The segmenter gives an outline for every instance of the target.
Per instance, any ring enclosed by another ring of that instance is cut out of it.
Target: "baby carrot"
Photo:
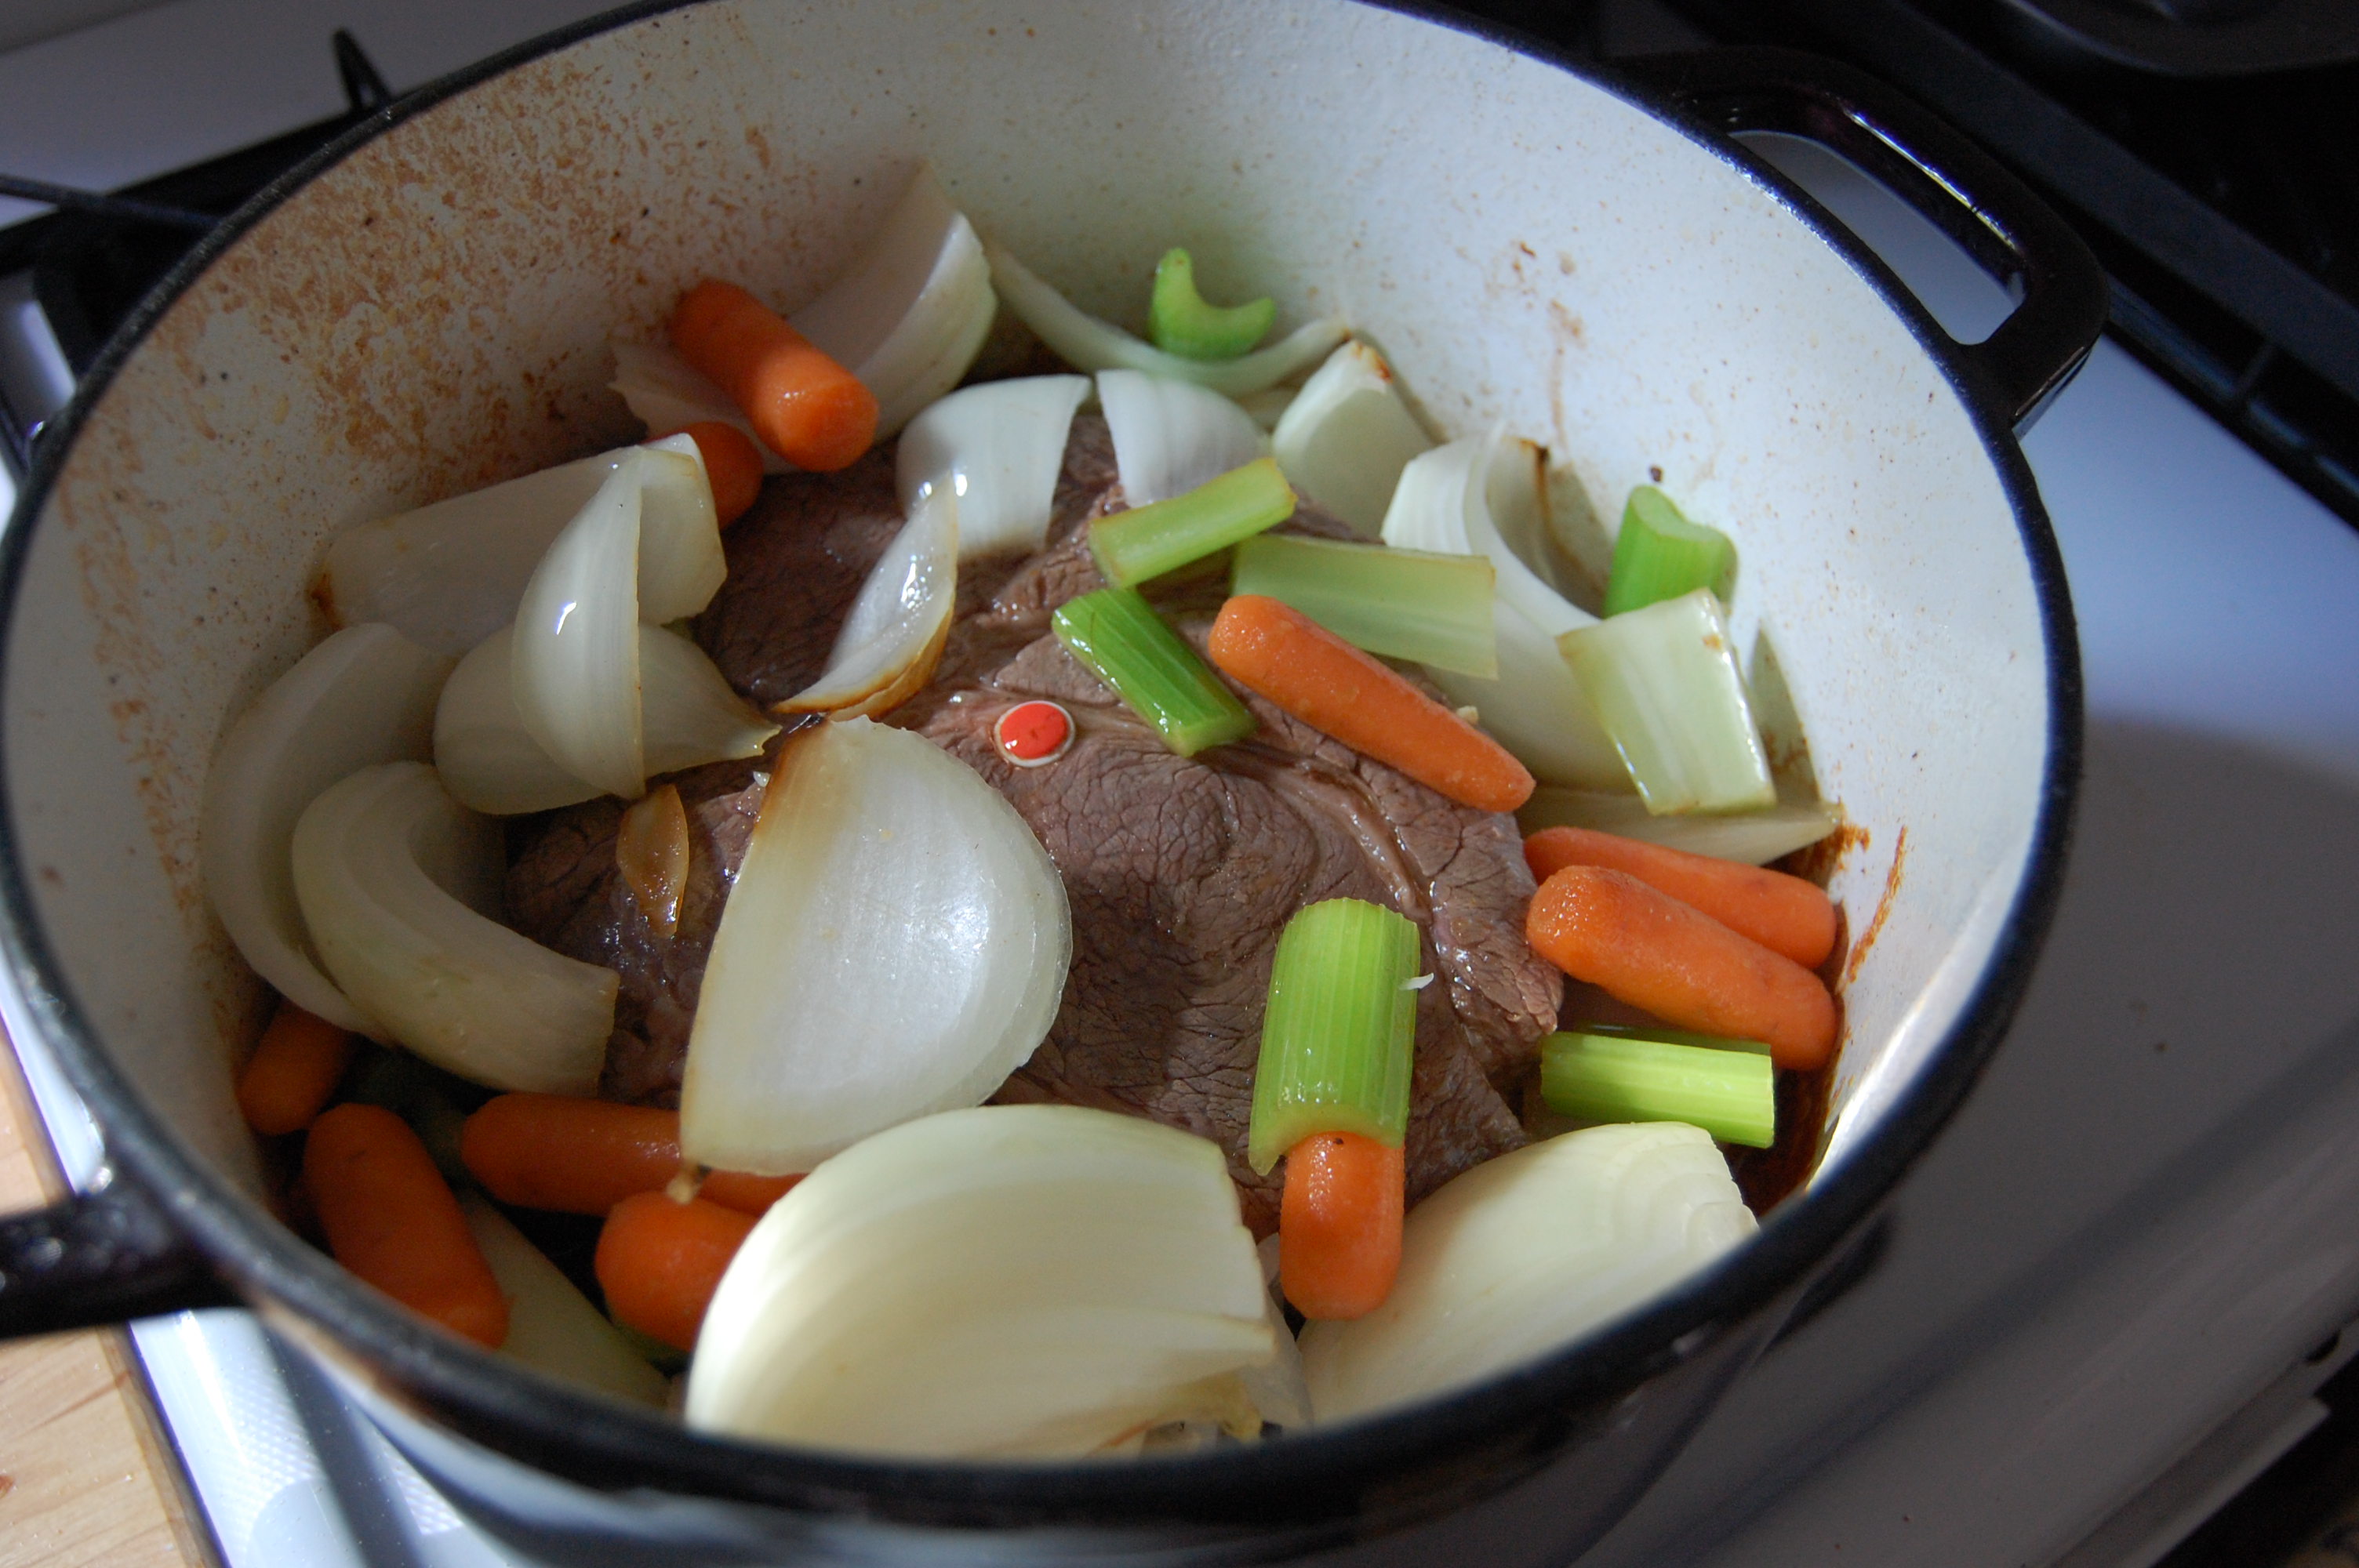
[[[1490,811],[1514,811],[1529,797],[1535,780],[1518,761],[1458,715],[1419,691],[1402,676],[1280,600],[1256,594],[1231,596],[1216,619],[1209,642],[1210,656],[1222,672],[1307,724],[1464,805]]]
[[[498,1201],[531,1208],[603,1216],[625,1197],[663,1188],[680,1167],[677,1111],[559,1095],[515,1093],[495,1097],[468,1118],[461,1138],[461,1159],[484,1189]]]
[[[1669,848],[1585,828],[1558,826],[1534,834],[1525,839],[1525,856],[1537,881],[1544,881],[1557,871],[1577,863],[1622,871],[1715,918],[1727,926],[1808,968],[1816,970],[1832,950],[1838,927],[1835,908],[1821,890],[1802,879],[1764,868]]]
[[[712,1171],[707,1173],[696,1192],[699,1197],[746,1215],[759,1216],[803,1178],[799,1175],[766,1176],[736,1172]]]
[[[1822,1065],[1833,1044],[1838,1022],[1832,998],[1813,973],[1627,873],[1602,867],[1572,866],[1553,873],[1535,894],[1527,915],[1527,935],[1536,952],[1561,969],[1679,1028],[1767,1043],[1777,1067],[1808,1070]]]
[[[508,1334],[508,1305],[470,1229],[458,1203],[417,1134],[400,1118],[379,1107],[353,1101],[328,1110],[312,1124],[305,1146],[303,1179],[333,1257],[355,1276],[445,1326],[488,1347],[498,1348]]]
[[[691,1351],[708,1304],[735,1251],[756,1223],[752,1217],[700,1198],[680,1204],[660,1193],[645,1193],[622,1200],[608,1216],[596,1249],[592,1266],[614,1320],[681,1350]]]
[[[867,450],[875,436],[879,409],[875,396],[847,370],[815,347],[789,324],[740,287],[709,279],[691,288],[676,308],[669,325],[673,345],[689,362],[720,386],[743,410],[761,439],[798,468],[828,472],[847,466]]]
[[[720,526],[725,527],[749,510],[758,495],[764,474],[762,459],[752,440],[734,426],[718,421],[699,421],[675,432],[691,437],[704,465]]]
[[[235,1093],[244,1118],[255,1131],[274,1137],[308,1127],[326,1104],[349,1065],[354,1046],[354,1035],[283,1000],[238,1078]]]
[[[1279,1227],[1280,1285],[1287,1299],[1308,1319],[1339,1320],[1361,1317],[1382,1304],[1392,1288],[1400,1263],[1405,1195],[1404,1151],[1352,1132],[1312,1133],[1288,1152]]]
[[[524,1207],[603,1216],[630,1195],[665,1189],[681,1168],[678,1111],[566,1096],[515,1093],[493,1098],[469,1118],[461,1138],[461,1160],[487,1193],[502,1202]],[[799,1178],[715,1172],[705,1176],[697,1195],[744,1213],[757,1215]]]

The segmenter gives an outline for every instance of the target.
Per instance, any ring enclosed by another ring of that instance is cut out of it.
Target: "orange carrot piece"
[[[305,1149],[303,1178],[332,1253],[340,1264],[360,1279],[460,1335],[495,1349],[506,1339],[509,1306],[472,1234],[458,1203],[417,1134],[399,1117],[376,1106],[348,1102],[321,1115],[310,1128]]]
[[[309,1127],[326,1104],[349,1065],[355,1044],[354,1035],[283,1000],[238,1078],[235,1093],[244,1118],[255,1132],[276,1137]]]
[[[707,1173],[698,1189],[698,1197],[756,1217],[801,1180],[802,1175],[764,1176],[745,1173],[713,1171]]]
[[[719,525],[724,528],[750,509],[758,495],[764,476],[762,456],[752,440],[734,426],[716,421],[699,421],[676,433],[690,436],[703,462],[715,505]]]
[[[1538,882],[1571,864],[1593,865],[1624,871],[1719,920],[1723,924],[1809,969],[1817,969],[1832,952],[1837,935],[1836,909],[1821,889],[1799,878],[1761,867],[1680,850],[1590,829],[1559,826],[1533,834],[1525,840],[1525,857]]]
[[[680,1174],[678,1111],[560,1095],[513,1093],[493,1098],[468,1119],[461,1137],[461,1160],[487,1192],[499,1201],[523,1207],[603,1216],[628,1196],[664,1190]],[[756,1217],[799,1179],[713,1171],[704,1176],[696,1195]]]
[[[603,1216],[625,1197],[663,1188],[678,1173],[681,1162],[677,1111],[568,1096],[515,1093],[496,1096],[468,1118],[461,1137],[461,1160],[487,1192],[498,1201],[531,1208]]]
[[[1808,1070],[1822,1065],[1833,1045],[1838,1022],[1832,999],[1814,973],[1624,871],[1578,864],[1555,872],[1542,884],[1527,912],[1527,935],[1534,949],[1556,967],[1679,1028],[1767,1043],[1777,1067]]]
[[[1307,1136],[1288,1152],[1279,1225],[1281,1288],[1288,1301],[1309,1320],[1346,1320],[1363,1316],[1383,1304],[1393,1285],[1401,1260],[1405,1189],[1404,1151],[1352,1132],[1329,1132]]]
[[[752,1217],[700,1198],[680,1204],[660,1193],[645,1193],[625,1199],[608,1215],[592,1262],[610,1313],[620,1323],[683,1351],[692,1351],[703,1315],[728,1264],[756,1222]]]
[[[1226,601],[1212,628],[1208,646],[1212,661],[1224,674],[1299,720],[1462,804],[1489,811],[1515,811],[1535,788],[1530,773],[1501,746],[1382,663],[1279,600],[1258,595],[1234,595]]]
[[[838,470],[860,458],[873,443],[879,412],[875,398],[856,377],[813,345],[789,324],[741,287],[714,279],[697,284],[679,302],[669,324],[673,345],[690,364],[720,386],[742,408],[762,441],[799,468],[815,471]]]

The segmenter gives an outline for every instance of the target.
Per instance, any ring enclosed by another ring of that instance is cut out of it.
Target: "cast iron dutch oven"
[[[1495,1561],[1565,1559],[1617,1517],[1844,1248],[1969,1087],[2021,992],[2060,881],[2081,722],[2075,645],[2060,561],[2015,434],[2079,365],[2103,322],[2104,281],[2078,241],[1990,161],[1884,89],[1802,57],[1754,51],[1659,60],[1611,75],[1449,13],[1320,0],[913,0],[861,6],[712,0],[632,8],[515,51],[387,107],[224,222],[125,327],[44,443],[5,547],[5,940],[24,1026],[43,1037],[98,1119],[111,1160],[105,1185],[7,1228],[0,1321],[19,1335],[234,1298],[343,1383],[418,1464],[493,1529],[571,1561],[1264,1561],[1348,1547],[1417,1524]],[[304,590],[335,527],[637,437],[606,383],[610,336],[650,336],[688,282],[731,276],[790,306],[823,285],[926,157],[976,222],[1093,309],[1122,318],[1167,244],[1277,295],[1286,318],[1338,310],[1389,355],[1436,428],[1462,435],[1498,420],[1545,442],[1602,509],[1652,477],[1739,540],[1734,624],[1773,734],[1857,829],[1832,888],[1852,921],[1844,1043],[1821,1173],[1720,1267],[1593,1336],[1475,1387],[1376,1419],[1190,1456],[1048,1466],[910,1464],[720,1441],[548,1381],[429,1327],[351,1280],[274,1220],[228,1086],[264,1003],[197,884],[196,821],[208,761],[226,722],[321,633]],[[1875,258],[1728,133],[1809,135],[1852,157],[2019,287],[2019,307],[1986,342],[1952,342]]]

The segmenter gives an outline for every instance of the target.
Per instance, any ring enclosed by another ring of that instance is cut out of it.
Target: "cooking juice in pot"
[[[1649,488],[1630,496],[1599,604],[1549,504],[1546,454],[1500,429],[1436,443],[1377,350],[1326,319],[1271,341],[1271,303],[1208,304],[1178,249],[1157,269],[1146,340],[1086,315],[974,229],[923,170],[857,265],[790,319],[723,279],[687,291],[661,344],[615,343],[616,384],[649,440],[345,531],[332,542],[316,596],[338,628],[232,726],[209,784],[203,857],[214,907],[282,1005],[239,1083],[246,1118],[298,1166],[305,1223],[347,1268],[460,1335],[710,1430],[863,1450],[951,1456],[1059,1456],[1232,1442],[1401,1404],[1538,1354],[1623,1314],[1740,1243],[1815,1157],[1840,1019],[1827,983],[1841,922],[1817,886],[1762,867],[1833,829],[1823,807],[1778,799],[1721,606],[1739,547]]]

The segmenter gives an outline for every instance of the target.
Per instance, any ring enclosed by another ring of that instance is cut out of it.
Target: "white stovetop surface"
[[[1835,1563],[2141,1568],[2318,1416],[2307,1394],[2353,1347],[2304,1362],[2359,1306],[2359,535],[2109,343],[2025,441],[2062,546],[2080,624],[2087,691],[2086,773],[2072,860],[2056,926],[2019,1021],[1975,1096],[1896,1197],[1889,1249],[1874,1272],[1742,1379],[1678,1463],[1583,1568],[1697,1563],[1725,1568]],[[68,182],[115,186],[336,111],[325,30],[351,25],[397,88],[600,6],[579,0],[352,0],[330,14],[310,0],[181,0],[0,56],[0,170]],[[136,1338],[232,1568],[329,1568],[408,1563],[457,1568],[516,1561],[477,1536],[314,1379],[286,1379],[245,1314],[216,1312],[144,1324]],[[1780,153],[1960,331],[1987,330],[2005,300],[1930,229],[1821,156]],[[1549,1500],[1546,1482],[1480,1523],[1402,1537],[1366,1561],[1531,1563]],[[95,1162],[94,1140],[55,1074],[33,1060],[36,1093],[72,1170]]]

